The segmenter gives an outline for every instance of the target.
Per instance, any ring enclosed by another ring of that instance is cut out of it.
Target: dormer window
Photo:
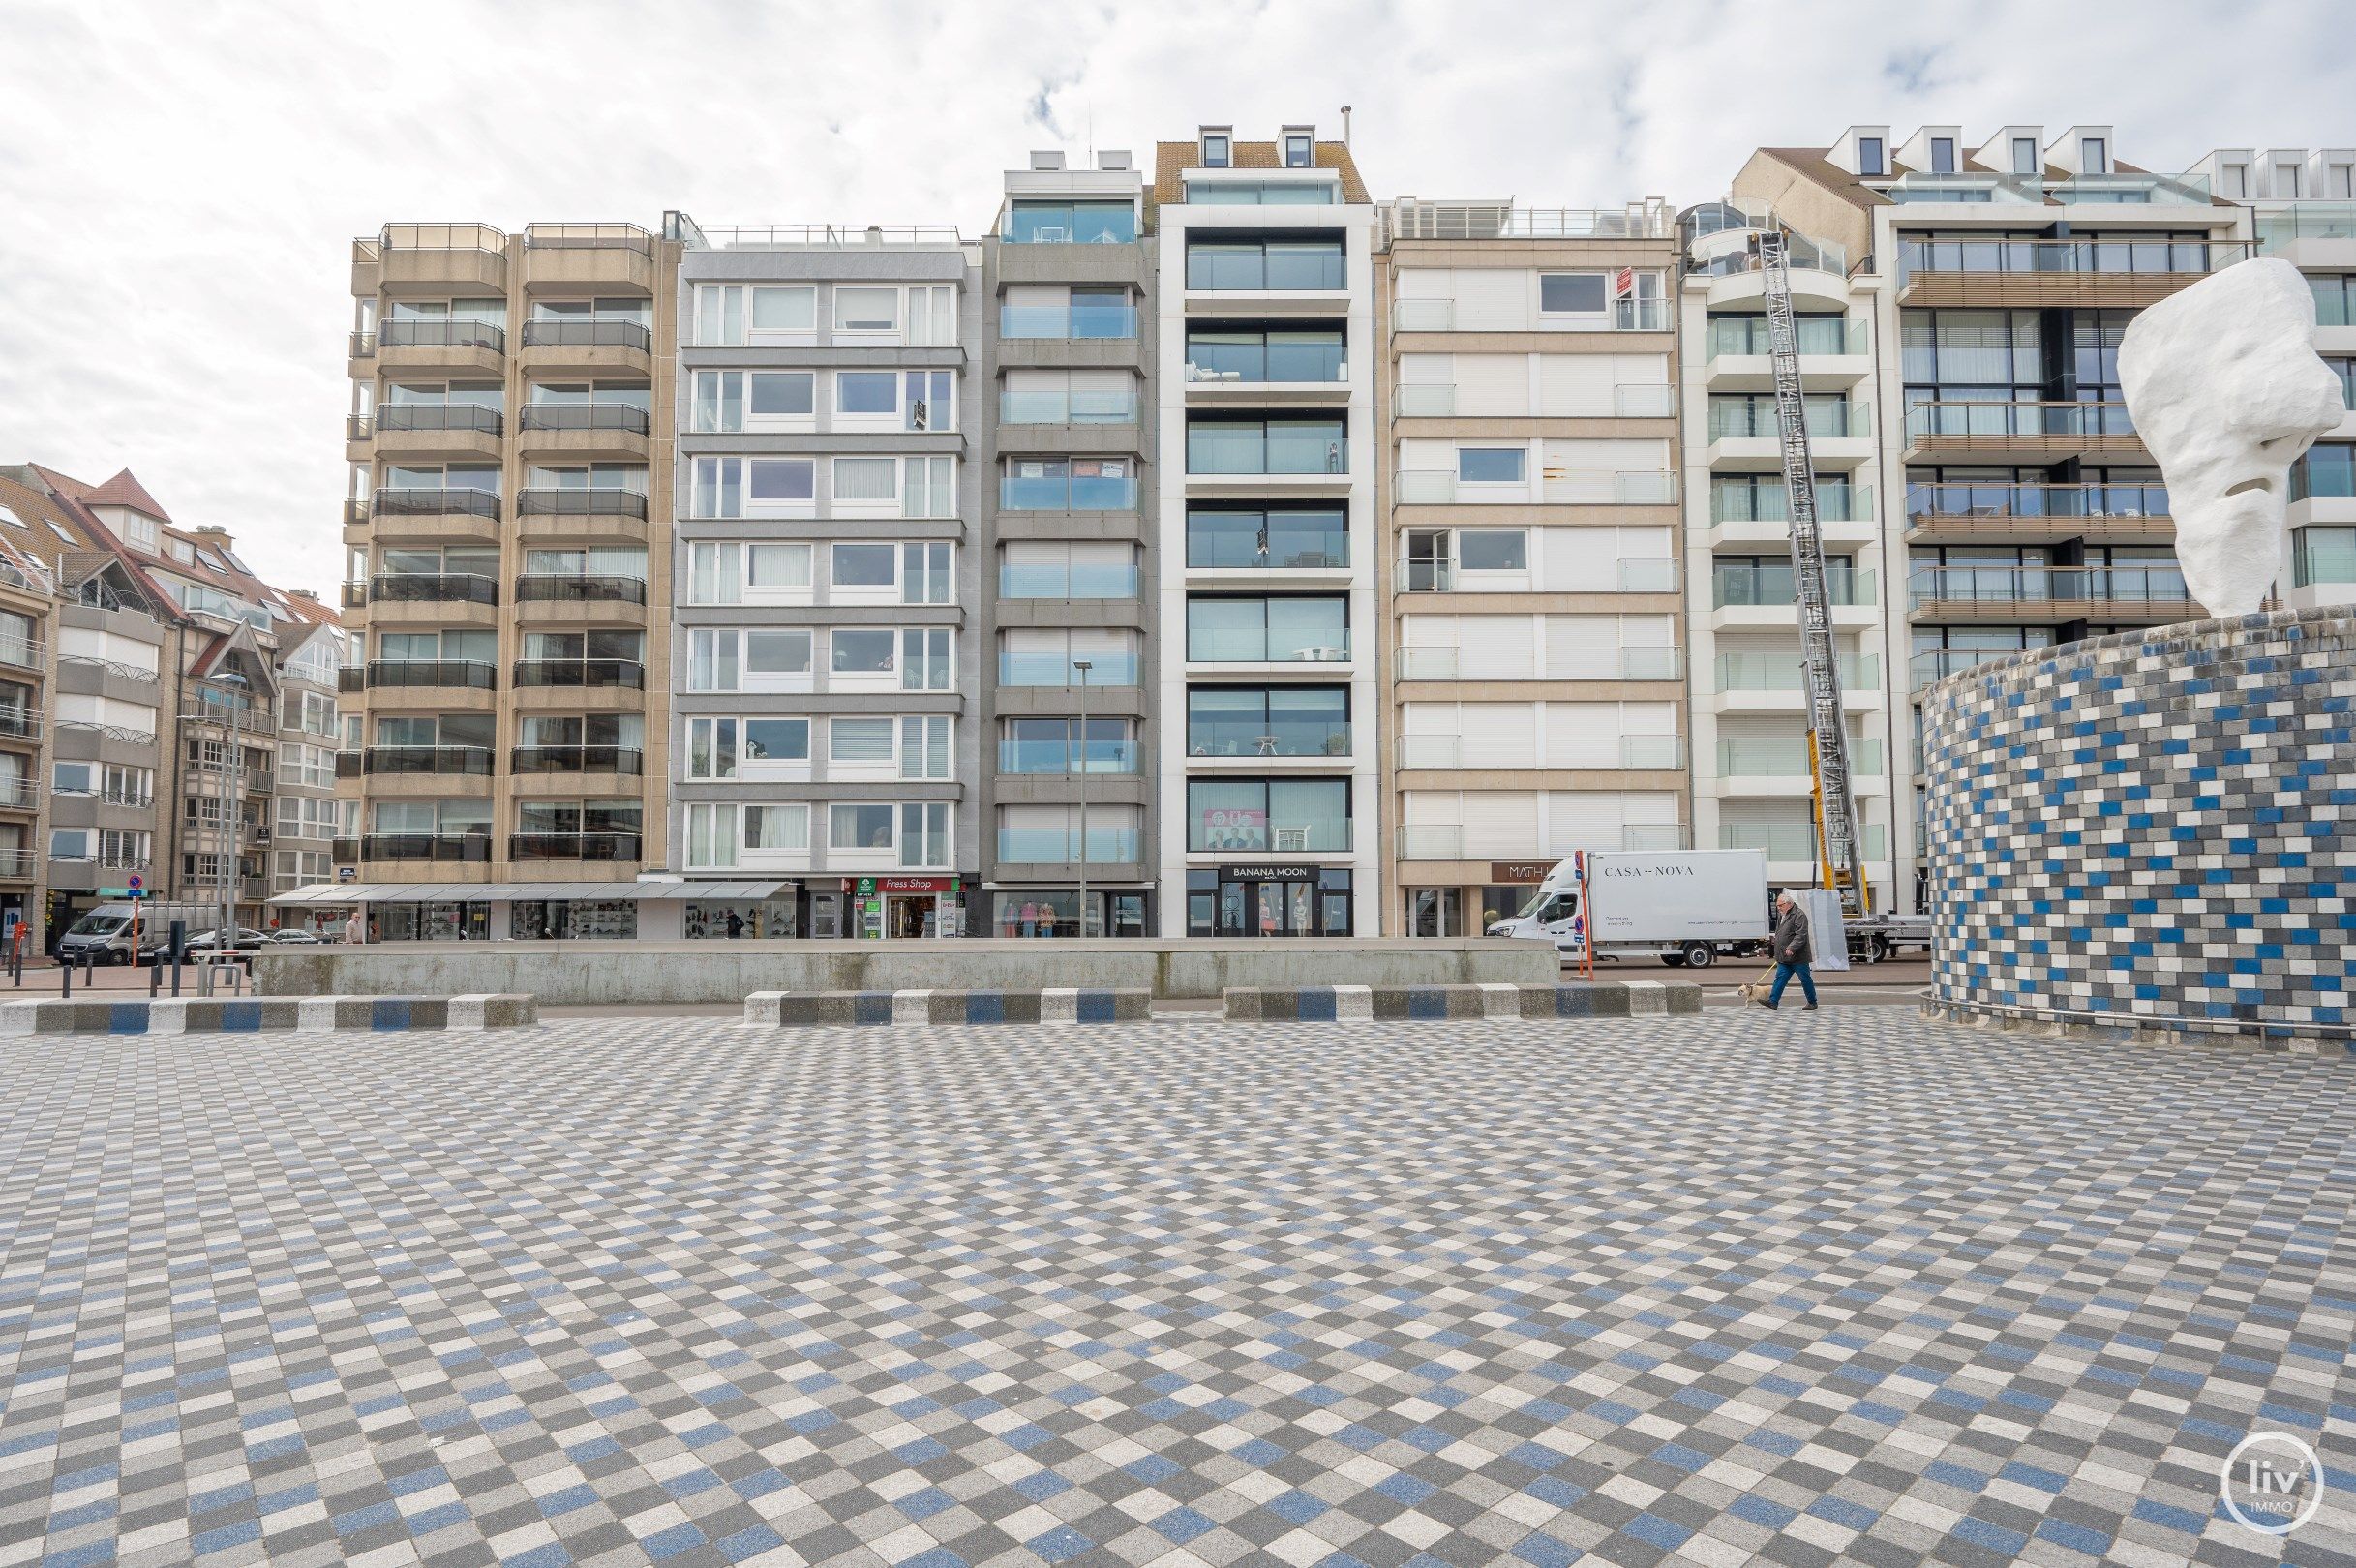
[[[1203,166],[1210,168],[1223,168],[1231,166],[1230,137],[1224,133],[1204,133],[1201,138],[1201,158]]]
[[[1286,133],[1284,142],[1284,166],[1302,168],[1314,166],[1314,139],[1312,135],[1304,133]]]
[[[2039,158],[2037,140],[2032,137],[2015,137],[2011,142],[2012,171],[2015,175],[2033,176],[2040,173]]]
[[[1952,174],[1956,171],[1955,141],[1952,137],[1933,137],[1930,141],[1930,171],[1935,174]]]
[[[2329,166],[2329,194],[2333,199],[2347,200],[2356,197],[2356,166],[2348,164],[2340,164]]]
[[[2302,195],[2300,167],[2293,165],[2279,165],[2276,170],[2275,196],[2296,199]]]
[[[1864,176],[1879,176],[1886,173],[1886,167],[1883,137],[1860,137],[1858,144],[1858,173]]]
[[[2109,172],[2106,143],[2103,137],[2086,137],[2081,140],[2081,172],[2088,174],[2103,174]]]
[[[2246,198],[2249,195],[2248,166],[2241,164],[2228,164],[2223,166],[2221,181],[2223,194],[2229,196]]]

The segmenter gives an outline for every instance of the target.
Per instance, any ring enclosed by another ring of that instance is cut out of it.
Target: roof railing
[[[667,236],[684,240],[691,248],[718,250],[794,248],[839,250],[952,247],[962,244],[961,233],[955,225],[836,225],[697,226],[680,214],[671,215],[680,223],[676,232],[667,226]]]
[[[638,226],[624,223],[537,223],[529,225],[524,234],[527,249],[625,249],[651,256],[655,236]]]
[[[1668,238],[1675,232],[1675,213],[1663,199],[1654,196],[1615,209],[1541,208],[1516,206],[1510,201],[1424,201],[1403,196],[1381,206],[1386,242],[1404,239],[1591,239]]]

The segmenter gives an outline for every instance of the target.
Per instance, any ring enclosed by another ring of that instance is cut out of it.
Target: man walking
[[[1770,1010],[1777,1009],[1790,980],[1797,974],[1806,999],[1804,1010],[1818,1010],[1818,1000],[1810,967],[1813,956],[1809,921],[1788,891],[1779,895],[1776,902],[1777,918],[1770,939],[1771,953],[1776,961],[1775,979],[1769,994],[1762,1005]]]

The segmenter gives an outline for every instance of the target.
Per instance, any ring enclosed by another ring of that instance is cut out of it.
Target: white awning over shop
[[[796,884],[779,880],[717,882],[384,884],[316,884],[273,895],[267,902],[274,906],[306,905],[327,906],[506,901],[666,901],[710,900],[761,901]]]

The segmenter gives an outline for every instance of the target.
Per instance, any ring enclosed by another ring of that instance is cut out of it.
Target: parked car
[[[225,945],[220,941],[217,928],[189,932],[182,950],[183,956],[222,950]],[[235,929],[227,947],[229,950],[242,953],[256,951],[271,943],[270,935],[262,931],[243,927]],[[141,962],[149,962],[160,954],[169,958],[167,938],[142,948]]]
[[[276,944],[303,944],[316,945],[325,943],[328,939],[317,932],[306,929],[288,928],[272,933],[270,940]]]

